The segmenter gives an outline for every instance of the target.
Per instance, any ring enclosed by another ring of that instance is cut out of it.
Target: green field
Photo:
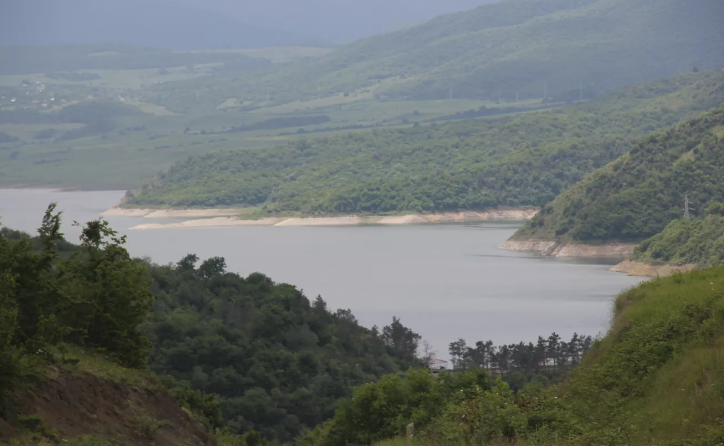
[[[261,109],[248,112],[221,112],[193,115],[178,115],[152,104],[133,102],[125,102],[147,113],[120,117],[114,120],[113,129],[103,134],[65,141],[34,138],[41,130],[54,129],[60,132],[83,127],[81,123],[23,124],[0,124],[0,131],[19,138],[21,142],[0,144],[0,185],[34,184],[87,189],[134,189],[149,181],[159,171],[192,155],[199,155],[215,151],[266,147],[301,138],[329,136],[357,131],[366,132],[374,129],[411,127],[414,122],[432,119],[485,105],[495,106],[489,102],[468,100],[396,102],[383,102],[368,100],[339,106],[311,108],[295,113],[286,113],[279,108]],[[328,115],[331,121],[321,124],[233,133],[225,133],[234,126],[247,125],[281,117],[298,117]],[[125,129],[143,126],[142,132]]]

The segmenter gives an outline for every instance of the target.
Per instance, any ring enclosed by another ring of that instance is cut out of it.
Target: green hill
[[[219,81],[211,79],[159,86],[155,100],[178,112],[187,106],[165,93],[172,89],[194,89],[210,100],[204,107],[214,107],[230,96],[257,103],[267,103],[269,93],[274,104],[343,94],[414,99],[469,98],[512,99],[518,94],[520,98],[542,98],[546,87],[549,95],[591,86],[601,91],[691,70],[693,66],[718,68],[724,65],[724,37],[719,18],[724,16],[724,4],[717,0],[688,1],[684,0],[508,0],[463,12],[439,17],[427,23],[397,32],[360,40],[343,46],[317,60],[290,65],[260,76],[237,74]]]
[[[417,126],[399,130],[377,131],[298,141],[270,150],[240,150],[193,157],[175,165],[125,201],[127,206],[262,206],[265,213],[331,214],[451,211],[494,208],[500,206],[541,206],[580,180],[587,174],[626,153],[638,138],[724,103],[724,71],[709,71],[641,84],[613,91],[603,97],[555,111]]]
[[[676,220],[672,222],[660,233],[642,242],[634,251],[632,259],[638,261],[654,265],[665,264],[677,266],[687,265],[696,265],[702,267],[717,265],[724,263],[724,217],[719,213],[702,218],[690,220]]]
[[[682,217],[685,197],[689,199],[698,214],[710,205],[724,200],[724,109],[719,109],[700,117],[683,123],[672,129],[649,136],[621,158],[599,170],[558,197],[514,235],[514,239],[557,239],[574,242],[635,241],[642,240],[660,232],[672,221]]]
[[[209,427],[229,429],[234,435],[255,432],[267,439],[288,442],[304,430],[332,417],[339,399],[351,395],[352,387],[375,381],[383,375],[423,365],[416,355],[419,336],[394,317],[390,326],[368,329],[361,326],[349,310],[330,311],[321,296],[312,301],[293,285],[277,283],[259,272],[244,278],[226,271],[224,258],[214,257],[199,263],[196,256],[188,255],[175,265],[160,266],[130,257],[124,246],[125,241],[100,220],[85,224],[79,246],[66,242],[61,232],[61,217],[50,206],[36,237],[4,228],[0,232],[0,444],[5,440],[5,422],[23,424],[15,418],[18,407],[23,405],[22,390],[39,380],[41,388],[56,395],[60,371],[51,367],[81,365],[68,372],[99,375],[105,379],[82,386],[83,376],[64,392],[78,393],[77,405],[84,431],[74,430],[77,434],[104,431],[103,423],[87,422],[94,410],[85,399],[92,399],[93,388],[107,389],[109,380],[153,389],[149,394],[135,395],[133,401],[157,398],[170,400],[169,393]],[[29,405],[44,405],[40,412],[53,417],[63,413],[61,396],[46,404],[35,399]],[[134,414],[145,416],[144,408],[124,406],[123,414],[113,411],[122,419]],[[163,417],[179,413],[178,404],[166,405]],[[66,426],[74,420],[50,419],[51,427]],[[111,405],[129,392],[121,390],[108,397]],[[156,444],[183,444],[171,441]]]
[[[354,397],[341,403],[334,419],[301,438],[298,443],[308,446],[342,446],[346,444],[371,444],[405,434],[407,423],[414,422],[417,436],[413,444],[456,445],[498,445],[502,444],[588,446],[716,446],[724,442],[724,370],[720,362],[724,347],[724,266],[647,282],[622,294],[616,299],[614,320],[606,337],[598,341],[565,383],[556,388],[545,389],[535,382],[514,393],[503,381],[472,374],[446,373],[438,380],[425,373],[408,373],[406,377],[385,377],[380,383],[355,388]],[[376,444],[394,446],[405,444],[404,440]]]

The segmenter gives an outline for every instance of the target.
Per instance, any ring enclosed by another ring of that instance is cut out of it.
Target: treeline
[[[129,199],[128,205],[185,206],[261,206],[266,213],[328,214],[455,211],[503,206],[542,206],[584,178],[587,174],[626,153],[642,137],[654,130],[668,127],[724,102],[724,71],[711,71],[652,82],[623,89],[589,102],[550,112],[422,126],[401,130],[375,131],[293,142],[272,151],[239,150],[194,157],[173,166]]]
[[[296,116],[273,118],[250,124],[238,126],[234,126],[229,130],[225,133],[247,132],[250,131],[276,129],[283,128],[304,126],[322,124],[330,121],[331,117],[324,115],[317,115],[313,116]]]
[[[455,369],[466,369],[483,368],[489,372],[497,375],[506,376],[516,372],[531,374],[556,373],[569,370],[573,367],[580,364],[584,354],[593,346],[593,340],[591,336],[580,336],[575,332],[569,342],[562,341],[560,336],[554,332],[548,338],[538,337],[537,343],[523,343],[495,346],[492,341],[477,341],[473,347],[469,347],[463,338],[449,344],[449,353]]]
[[[655,133],[639,142],[628,154],[596,172],[545,206],[539,214],[516,233],[515,238],[559,238],[582,242],[591,242],[615,240],[638,241],[651,237],[663,230],[671,222],[684,216],[684,204],[688,198],[693,214],[697,215],[711,205],[724,200],[724,136],[721,131],[724,121],[724,107],[688,121],[668,131]]]
[[[550,106],[545,106],[531,107],[491,107],[481,106],[477,109],[473,109],[454,113],[454,114],[442,116],[428,121],[426,122],[436,122],[453,120],[468,119],[517,113],[540,110],[550,108]]]

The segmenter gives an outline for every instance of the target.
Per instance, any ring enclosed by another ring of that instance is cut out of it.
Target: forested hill
[[[66,242],[61,231],[61,216],[51,204],[36,237],[1,227],[0,237],[0,440],[5,440],[6,417],[14,411],[7,404],[34,380],[44,381],[43,368],[79,364],[87,369],[90,355],[104,356],[102,369],[89,365],[106,379],[122,376],[120,384],[127,386],[132,373],[122,367],[147,369],[158,374],[170,393],[211,428],[227,428],[236,435],[253,431],[283,444],[332,416],[340,398],[350,396],[353,387],[375,381],[383,375],[425,365],[416,355],[420,336],[393,317],[390,326],[368,329],[361,326],[349,310],[330,311],[321,296],[311,301],[293,285],[277,283],[259,272],[244,278],[226,271],[224,258],[215,257],[201,261],[194,255],[187,255],[176,264],[161,266],[131,258],[124,246],[125,238],[117,235],[104,220],[90,221],[83,228],[80,246]],[[143,380],[157,389],[162,387],[158,379],[148,376]],[[93,384],[81,387],[84,394]],[[84,406],[86,419],[91,406]],[[176,404],[170,410],[179,413]]]
[[[315,61],[290,65],[255,81],[247,78],[207,84],[202,88],[233,90],[235,96],[256,102],[265,102],[269,92],[277,103],[350,93],[355,94],[371,89],[377,96],[416,99],[467,98],[516,98],[516,91],[523,98],[542,98],[547,85],[548,95],[578,89],[582,83],[602,91],[638,82],[690,71],[694,65],[704,68],[721,68],[724,64],[724,31],[721,26],[724,4],[718,0],[514,0],[507,0],[461,13],[442,16],[422,25],[394,33],[363,39],[341,47],[330,54]],[[203,95],[218,96],[207,91]],[[173,107],[172,102],[162,104]]]
[[[541,239],[558,239],[577,242],[595,242],[617,240],[633,241],[645,239],[661,231],[672,221],[682,217],[686,196],[695,216],[701,215],[709,206],[724,199],[724,107],[684,123],[673,129],[655,133],[642,141],[627,154],[596,172],[558,197],[514,235],[514,239],[536,238]]]
[[[403,130],[378,131],[299,141],[266,151],[242,150],[193,157],[176,165],[126,200],[126,206],[261,206],[264,213],[331,214],[452,211],[510,206],[541,206],[594,170],[625,154],[637,140],[654,130],[670,126],[724,103],[724,72],[713,70],[645,83],[617,90],[597,99],[552,112],[415,126]]]

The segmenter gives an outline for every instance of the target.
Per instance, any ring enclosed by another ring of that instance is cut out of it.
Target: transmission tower
[[[689,220],[691,219],[690,210],[695,210],[695,208],[691,207],[690,208],[690,203],[688,199],[688,195],[685,195],[684,212],[684,219]]]

